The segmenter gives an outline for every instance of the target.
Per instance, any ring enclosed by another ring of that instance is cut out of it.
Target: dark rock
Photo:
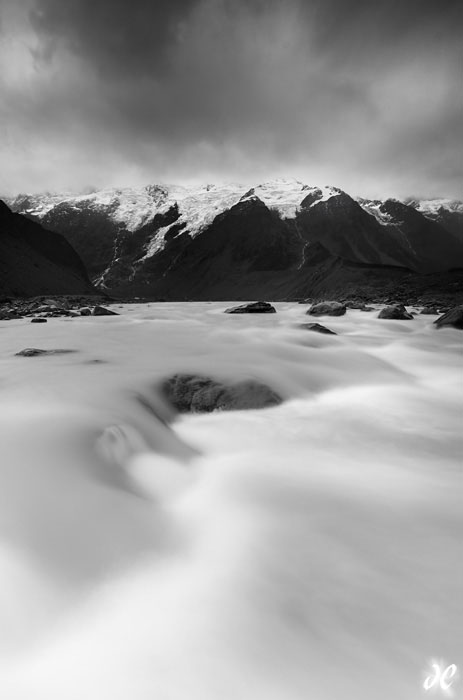
[[[328,334],[337,335],[337,333],[320,324],[316,323],[307,323],[303,324],[300,324],[300,328],[313,331],[324,334]]]
[[[57,317],[68,316],[72,313],[67,309],[63,308],[56,305],[50,307],[44,306],[40,306],[30,311],[31,314],[36,313],[40,313],[45,315],[48,317]]]
[[[333,301],[325,301],[314,304],[310,307],[306,313],[309,315],[322,316],[320,315],[340,316],[346,314],[346,305],[339,302]]]
[[[63,310],[68,308],[67,302],[62,298],[58,299],[50,298],[45,298],[43,301],[43,305],[46,309],[50,309]]]
[[[0,311],[0,320],[15,320],[23,318],[23,316],[19,313],[14,310],[10,310],[6,311]]]
[[[76,352],[75,350],[67,349],[50,349],[52,350],[33,348],[27,348],[17,353],[16,352],[16,356],[30,357],[37,356],[51,355],[62,354],[66,354]]]
[[[350,300],[345,302],[345,306],[349,309],[366,311],[370,311],[374,310],[373,307],[366,306],[366,304],[362,301],[361,301]]]
[[[408,313],[404,305],[400,304],[385,306],[379,313],[378,318],[382,319],[397,320],[413,320],[413,315],[410,313]]]
[[[92,313],[91,309],[87,307],[85,307],[80,309],[80,315],[83,316],[90,316]]]
[[[37,305],[34,310],[37,313],[47,313],[53,311],[51,310],[56,311],[58,308],[56,304],[51,304],[53,305]]]
[[[451,309],[436,320],[434,322],[438,328],[447,327],[452,327],[463,331],[463,305],[459,305]]]
[[[430,306],[424,306],[420,312],[420,314],[425,315],[431,315],[438,314],[439,312],[438,308]]]
[[[31,321],[31,323],[47,323],[47,319],[45,318],[32,318]]]
[[[276,313],[276,309],[268,302],[257,301],[248,304],[244,304],[236,307],[232,307],[225,310],[225,313],[232,314],[255,313]]]
[[[227,385],[209,378],[196,375],[184,374],[176,374],[164,381],[161,386],[161,392],[171,405],[175,407],[180,413],[191,412],[211,412],[215,410],[236,410],[264,408],[280,404],[283,399],[265,385],[255,381],[249,380]]]
[[[97,316],[102,316],[119,315],[118,313],[101,306],[95,306],[92,312],[92,315]]]

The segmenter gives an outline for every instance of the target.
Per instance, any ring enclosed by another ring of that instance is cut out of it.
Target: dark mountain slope
[[[438,223],[444,228],[451,233],[461,242],[463,242],[463,202],[456,200],[447,199],[426,201],[421,202],[419,200],[408,199],[404,203],[417,210],[427,218]]]
[[[146,260],[137,268],[134,280],[126,287],[117,286],[117,290],[126,293],[135,288],[135,294],[152,294],[180,299],[188,298],[195,299],[231,298],[240,293],[243,286],[255,289],[268,275],[292,274],[300,262],[303,246],[294,222],[282,220],[277,212],[271,211],[256,197],[244,202],[240,202],[227,211],[217,216],[212,224],[201,234],[193,238],[185,230],[172,237],[167,235],[164,249]],[[107,284],[111,285],[110,277]]]
[[[43,217],[42,224],[52,230],[62,234],[66,238],[81,257],[92,279],[99,279],[109,267],[114,279],[119,274],[124,277],[123,269],[131,271],[131,265],[145,253],[147,245],[158,229],[173,223],[178,219],[178,209],[175,204],[165,213],[156,214],[149,223],[132,232],[127,229],[122,222],[114,221],[108,212],[89,206],[85,203],[71,204],[63,201]]]
[[[459,240],[456,234],[444,227],[440,221],[432,221],[415,209],[396,200],[389,200],[384,201],[380,208],[382,212],[390,216],[396,222],[400,232],[405,238],[416,261],[414,269],[423,272],[443,271],[450,268],[463,267],[463,240]]]
[[[94,279],[101,275],[115,257],[120,238],[124,233],[122,225],[112,220],[108,213],[64,202],[57,205],[52,212],[46,214],[41,220],[42,225],[52,231],[62,234],[80,256],[85,265],[90,277]]]
[[[164,249],[143,262],[143,267],[138,269],[134,281],[125,287],[118,287],[116,292],[172,300],[256,300],[265,298],[277,301],[313,297],[317,298],[363,296],[367,299],[390,297],[405,301],[419,297],[427,298],[428,294],[463,295],[463,272],[441,273],[433,275],[419,274],[401,266],[352,262],[332,253],[320,242],[308,243],[301,239],[301,233],[293,220],[282,220],[277,213],[268,209],[260,200],[254,198],[238,204],[217,217],[211,226],[200,235],[193,238],[186,232],[180,232],[168,239]]]
[[[390,265],[408,268],[418,272],[444,271],[450,267],[463,267],[463,246],[458,242],[453,234],[445,229],[438,223],[428,219],[411,207],[394,200],[386,200],[378,209],[384,220],[381,224],[346,193],[341,193],[324,201],[313,204],[310,196],[302,202],[297,221],[307,240],[320,242],[332,254],[351,262],[374,265]]]
[[[87,294],[95,291],[89,280],[84,266],[80,258],[63,236],[45,229],[39,224],[13,212],[0,200],[0,294],[15,296],[28,296],[44,294]]]

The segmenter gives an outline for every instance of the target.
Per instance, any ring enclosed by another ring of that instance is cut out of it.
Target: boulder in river
[[[379,312],[378,318],[382,319],[397,320],[413,320],[413,315],[407,311],[404,305],[400,304],[395,304],[393,305],[386,306]]]
[[[97,316],[102,316],[119,315],[118,313],[104,307],[98,305],[93,308],[92,315]],[[82,316],[82,311],[81,314]]]
[[[425,315],[436,315],[439,313],[439,309],[436,307],[430,306],[426,306],[421,309],[420,314]]]
[[[257,313],[276,313],[276,309],[269,303],[264,301],[258,301],[245,304],[236,307],[232,307],[225,310],[225,313],[232,314]]]
[[[31,323],[36,323],[34,324],[41,323],[47,323],[47,319],[45,318],[36,317],[31,319]]]
[[[372,311],[375,309],[372,307],[367,305],[363,302],[358,301],[347,301],[345,304],[348,309],[365,311],[366,312]]]
[[[324,326],[321,324],[313,322],[314,323],[308,323],[300,324],[300,328],[320,333],[325,334],[337,335],[337,333]]]
[[[76,352],[75,350],[69,349],[47,349],[31,348],[27,348],[14,354],[17,356],[29,357],[51,355],[62,354],[66,354]]]
[[[437,328],[448,327],[452,327],[463,331],[463,305],[459,305],[451,309],[434,321],[437,327]]]
[[[350,299],[346,301],[345,300],[345,305],[348,309],[359,310],[363,310],[365,307],[365,302],[361,300],[355,299]]]
[[[346,312],[346,305],[342,303],[334,301],[324,301],[322,302],[316,303],[311,306],[306,313],[309,315],[319,316],[323,315],[338,316],[343,316]]]
[[[193,412],[203,413],[218,410],[230,410],[259,409],[277,405],[282,402],[282,398],[267,386],[253,380],[246,380],[236,383],[226,384],[207,377],[189,374],[176,374],[163,381],[160,388],[162,394],[172,406],[182,413]]]

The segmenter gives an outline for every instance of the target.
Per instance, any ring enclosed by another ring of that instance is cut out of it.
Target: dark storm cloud
[[[157,73],[165,57],[165,52],[181,38],[183,22],[187,21],[191,9],[197,4],[196,0],[38,0],[30,9],[30,18],[33,26],[43,39],[43,48],[47,54],[63,45],[89,60],[95,68],[107,73],[134,73],[141,75]]]
[[[8,11],[2,33],[12,39],[0,56],[9,62],[0,80],[2,99],[0,115],[18,163],[11,181],[18,182],[21,168],[26,189],[49,182],[49,186],[80,186],[89,182],[107,184],[119,173],[119,179],[182,180],[202,177],[247,180],[288,174],[313,182],[330,181],[360,194],[458,194],[462,160],[461,77],[461,2],[418,0],[397,1],[330,0],[24,0],[21,12],[12,0],[2,0]]]
[[[95,69],[120,74],[152,75],[166,69],[165,57],[185,41],[191,28],[190,23],[194,9],[204,5],[213,21],[219,12],[225,35],[231,22],[239,16],[244,23],[252,16],[262,21],[264,31],[267,17],[296,10],[300,21],[306,24],[307,40],[323,54],[353,62],[366,56],[373,58],[384,53],[391,55],[404,39],[415,45],[421,44],[431,50],[444,50],[447,42],[461,37],[462,4],[455,0],[378,0],[374,2],[370,0],[213,0],[209,2],[198,0],[34,0],[30,12],[31,22],[43,41],[43,48],[48,52],[61,45],[86,58]],[[215,61],[221,57],[210,55],[210,60]]]

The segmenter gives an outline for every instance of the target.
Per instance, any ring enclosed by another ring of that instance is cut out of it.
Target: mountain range
[[[295,180],[276,180],[250,188],[239,185],[209,185],[194,187],[150,185],[145,187],[101,190],[79,195],[71,194],[19,195],[6,201],[12,210],[65,237],[82,259],[94,284],[113,294],[171,299],[247,299],[267,297],[276,300],[337,293],[370,295],[399,288],[420,293],[430,288],[463,290],[463,203],[455,200],[400,201],[392,199],[382,201],[355,198],[333,186],[309,186]]]

